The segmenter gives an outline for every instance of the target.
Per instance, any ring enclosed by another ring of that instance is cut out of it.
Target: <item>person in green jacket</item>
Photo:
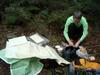
[[[67,41],[70,46],[78,47],[80,44],[86,37],[88,33],[88,24],[86,18],[83,16],[82,15],[81,11],[77,11],[75,12],[74,13],[74,14],[68,18],[65,24],[64,32],[64,36],[66,40],[66,43]],[[75,43],[72,41],[77,41]]]

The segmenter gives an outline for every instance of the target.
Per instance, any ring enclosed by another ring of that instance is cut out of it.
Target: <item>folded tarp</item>
[[[43,37],[45,36],[38,34],[40,33],[36,33],[28,37],[30,41],[34,41],[33,42],[38,44],[39,45],[44,45],[50,42],[49,41],[46,37]]]

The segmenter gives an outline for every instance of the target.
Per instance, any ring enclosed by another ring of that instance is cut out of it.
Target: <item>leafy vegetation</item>
[[[60,0],[1,0],[0,3],[1,1],[0,7],[1,11],[0,9],[0,20],[2,24],[11,25],[28,25],[30,24],[34,26],[40,25],[38,26],[44,25],[48,25],[53,22],[56,21],[60,22],[59,21],[63,22],[60,24],[64,24],[65,21],[68,16],[72,14],[75,10],[79,9],[83,11],[82,12],[86,15],[91,16],[91,18],[89,18],[89,21],[95,22],[95,20],[99,20],[100,10],[100,8],[98,8],[100,5],[99,6],[100,1],[96,0],[83,0],[85,1],[81,0],[62,0],[64,1]],[[99,17],[96,17],[97,16]],[[38,22],[40,23],[37,23]]]

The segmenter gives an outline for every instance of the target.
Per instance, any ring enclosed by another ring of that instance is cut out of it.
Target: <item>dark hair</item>
[[[79,48],[80,47],[75,48],[77,47],[70,46],[68,47],[66,47],[62,52],[62,57],[66,60],[70,62],[71,62],[79,58],[79,57],[76,53],[76,52]]]
[[[75,19],[76,18],[81,19],[82,15],[81,11],[75,11],[73,15]]]

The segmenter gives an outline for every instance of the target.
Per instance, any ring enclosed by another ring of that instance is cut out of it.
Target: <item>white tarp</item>
[[[61,57],[56,53],[55,49],[54,49],[51,47],[47,45],[44,47],[35,43],[31,42],[32,41],[27,41],[26,37],[24,36],[20,36],[22,37],[18,37],[11,39],[9,39],[6,44],[6,48],[2,50],[0,50],[0,58],[6,62],[6,63],[10,64],[10,69],[11,75],[38,75],[43,68],[43,64],[40,61],[40,59],[55,59],[58,63],[59,64],[63,63],[66,64],[70,64],[70,63]]]
[[[10,58],[15,58],[20,59],[27,58],[36,57],[42,59],[48,59],[46,58],[51,59],[56,59],[59,64],[61,63],[68,64],[70,63],[58,55],[56,51],[54,51],[56,50],[51,47],[47,45],[44,47],[30,41],[27,41],[26,37],[25,36],[21,36],[21,37],[14,38],[8,41],[7,42],[6,48],[4,49],[6,53],[5,52],[5,57]],[[12,44],[13,43],[15,44]]]

